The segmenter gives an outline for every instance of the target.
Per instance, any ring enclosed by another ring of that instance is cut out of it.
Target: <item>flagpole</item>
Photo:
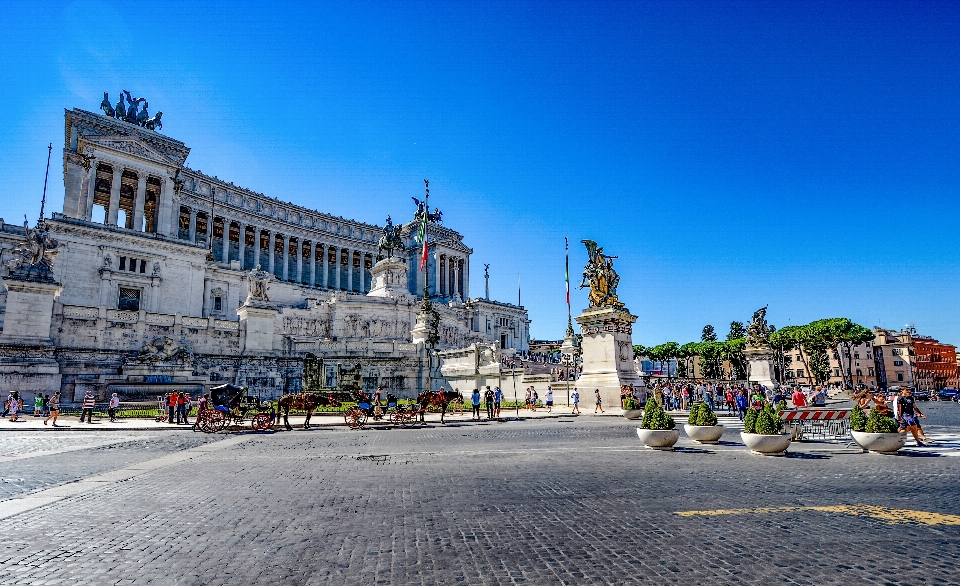
[[[569,242],[567,237],[565,237],[565,273],[566,295],[566,300],[568,307],[568,323],[566,333],[567,336],[572,336],[574,333],[572,326],[572,319],[570,295],[569,270]]]
[[[49,173],[49,169],[52,151],[52,143],[49,143],[48,148],[48,157],[45,176],[41,206],[39,221],[38,223],[42,224],[44,220],[44,213],[46,194]]]

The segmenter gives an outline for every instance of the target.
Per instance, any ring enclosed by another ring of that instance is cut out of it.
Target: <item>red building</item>
[[[915,359],[914,375],[916,388],[921,389],[933,389],[937,390],[947,387],[956,387],[958,382],[957,346],[940,343],[937,339],[926,337],[914,336],[912,340]]]

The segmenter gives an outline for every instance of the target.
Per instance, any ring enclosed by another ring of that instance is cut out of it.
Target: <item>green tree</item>
[[[788,326],[772,332],[770,336],[770,342],[775,354],[775,363],[779,366],[780,383],[786,382],[785,371],[787,363],[786,357],[786,353],[796,348],[798,343],[800,326]]]
[[[634,358],[640,358],[646,356],[647,352],[647,348],[642,345],[638,344],[633,344],[633,350]]]
[[[698,347],[700,343],[694,342],[690,342],[680,346],[680,352],[685,368],[686,376],[693,378],[697,378],[696,365],[696,358],[699,354]]]
[[[680,345],[675,342],[668,342],[654,347],[648,350],[648,357],[661,363],[662,368],[666,370],[668,379],[670,378],[670,374],[669,361],[678,358]]]
[[[731,339],[723,343],[723,353],[722,358],[730,363],[731,366],[730,379],[735,380],[742,380],[746,378],[746,361],[744,353],[746,342],[745,337],[740,337],[735,339]]]
[[[714,327],[708,324],[704,326],[702,331],[701,338],[701,342],[712,342],[717,340],[717,338]]]
[[[746,334],[746,330],[743,322],[736,321],[732,321],[730,325],[730,329],[726,339],[729,341],[735,340],[739,338],[745,338]]]

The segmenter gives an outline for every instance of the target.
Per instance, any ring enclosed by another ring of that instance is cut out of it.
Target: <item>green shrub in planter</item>
[[[786,401],[781,399],[778,403],[777,402],[776,408],[778,411],[782,411],[786,410],[787,406],[786,405]]]
[[[692,405],[688,420],[688,424],[694,426],[713,426],[717,425],[717,418],[715,414],[705,402],[699,402]]]
[[[853,431],[864,432],[868,422],[867,416],[863,410],[858,404],[852,410],[850,416],[850,426]]]
[[[756,421],[759,413],[759,409],[749,408],[746,412],[744,419],[744,433],[756,433],[755,430]]]
[[[767,405],[759,412],[756,418],[754,433],[765,435],[776,435],[782,433],[783,423],[771,405]]]
[[[869,417],[865,426],[866,433],[894,433],[899,431],[899,426],[896,420],[888,416],[880,414],[877,409],[872,409]]]
[[[642,408],[641,403],[632,397],[626,397],[624,403],[624,409],[629,410],[638,410]]]
[[[670,430],[675,428],[675,422],[673,418],[663,410],[663,408],[655,401],[648,401],[645,406],[643,418],[641,424],[641,428],[655,430]]]

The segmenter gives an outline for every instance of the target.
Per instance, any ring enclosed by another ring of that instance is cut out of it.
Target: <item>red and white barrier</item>
[[[816,409],[810,409],[800,408],[795,410],[789,410],[779,411],[779,415],[780,419],[788,421],[802,421],[825,420],[839,420],[848,418],[850,413],[850,409],[836,410],[824,409],[820,408]]]

